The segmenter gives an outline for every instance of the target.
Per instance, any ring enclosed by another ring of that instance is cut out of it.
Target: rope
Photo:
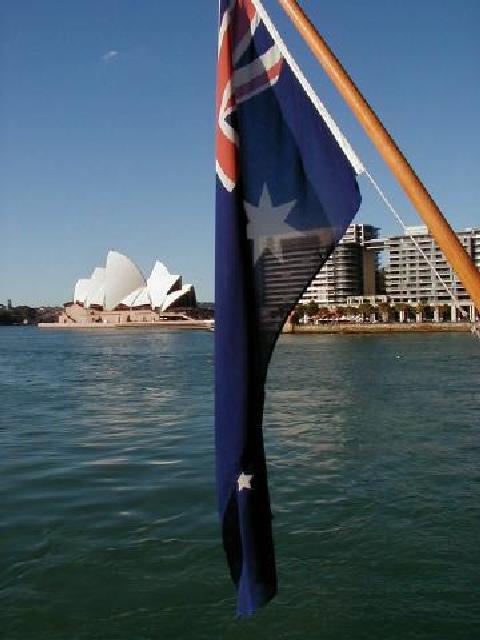
[[[391,212],[406,234],[413,243],[418,251],[430,267],[435,276],[445,289],[452,300],[455,308],[459,310],[463,318],[469,319],[467,312],[461,308],[458,299],[440,274],[430,259],[421,247],[413,235],[409,232],[407,227],[402,219],[382,190],[365,167],[364,173],[379,196],[386,206]]]

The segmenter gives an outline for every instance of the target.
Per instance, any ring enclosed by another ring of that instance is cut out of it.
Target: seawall
[[[60,330],[98,330],[102,331],[107,330],[133,330],[137,329],[160,330],[209,330],[211,325],[202,321],[188,320],[178,320],[170,321],[166,320],[159,322],[139,322],[117,323],[40,323],[36,326],[41,329]]]
[[[389,333],[416,333],[439,332],[467,332],[471,331],[471,323],[466,323],[459,322],[455,323],[328,323],[316,325],[292,325],[287,323],[283,329],[283,333],[288,333],[297,335],[310,334],[366,334]]]

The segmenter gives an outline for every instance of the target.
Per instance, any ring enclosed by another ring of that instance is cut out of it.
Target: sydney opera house
[[[60,324],[90,324],[94,323],[113,324],[154,322],[171,317],[174,310],[194,307],[196,303],[194,287],[190,284],[182,285],[182,276],[171,274],[162,262],[156,261],[150,276],[146,279],[136,265],[126,256],[116,251],[109,251],[104,267],[96,267],[89,278],[81,278],[75,283],[73,301],[64,305],[64,310],[59,319]]]

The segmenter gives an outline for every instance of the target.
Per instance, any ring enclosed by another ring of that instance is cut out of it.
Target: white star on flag
[[[244,489],[252,489],[251,485],[251,481],[253,477],[253,474],[245,474],[243,471],[239,476],[237,481],[238,485],[238,490],[239,492],[243,490]]]
[[[273,240],[272,246],[269,247],[276,257],[281,261],[283,256],[281,251],[280,238],[286,236],[297,235],[299,232],[292,228],[285,220],[296,204],[296,200],[277,206],[273,206],[270,194],[267,185],[265,184],[257,207],[248,202],[244,201],[244,205],[248,220],[247,229],[247,237],[253,241],[254,246],[253,255],[255,264],[265,248],[266,242],[269,238]]]

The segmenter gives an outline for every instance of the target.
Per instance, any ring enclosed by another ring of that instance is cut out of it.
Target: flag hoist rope
[[[317,31],[301,8],[296,0],[278,0],[305,41],[352,111],[359,121],[424,221],[437,244],[444,254],[478,310],[480,310],[480,272],[475,266],[456,235],[424,186],[385,128],[324,40]],[[366,172],[374,187],[392,212],[401,221],[393,208],[369,174]]]

